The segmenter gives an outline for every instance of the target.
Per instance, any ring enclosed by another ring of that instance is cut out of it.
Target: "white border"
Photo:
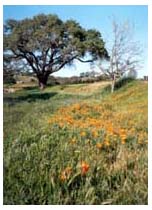
[[[152,114],[151,110],[152,106],[152,99],[151,95],[152,85],[151,78],[152,80],[152,0],[151,2],[151,6],[149,3],[148,12],[148,75],[149,79],[148,88],[148,178],[149,176],[148,183],[148,204],[151,205],[152,205],[152,190],[151,192],[152,186],[152,140]]]
[[[66,208],[64,209],[79,208],[94,208],[111,209],[132,208],[140,208],[138,209],[145,208],[151,208],[152,204],[152,164],[152,131],[151,133],[152,125],[152,118],[151,114],[152,100],[151,92],[152,88],[152,82],[150,81],[152,78],[152,22],[152,0],[126,0],[128,1],[122,0],[67,0],[57,0],[53,1],[35,0],[30,1],[26,0],[1,0],[0,5],[0,17],[1,21],[0,28],[0,49],[2,49],[3,45],[3,5],[148,5],[148,17],[149,21],[148,26],[148,74],[149,78],[148,91],[149,98],[148,96],[148,105],[149,109],[148,114],[149,114],[148,121],[148,130],[149,128],[148,137],[149,141],[148,146],[148,163],[149,161],[148,168],[148,175],[149,179],[148,183],[148,206],[141,206],[127,205],[122,207],[122,206],[82,206],[77,205],[73,206],[61,206],[57,205],[53,206],[36,206],[30,205],[30,207],[31,208],[39,208],[41,209],[42,207],[46,209],[50,208],[61,209]],[[3,67],[3,60],[2,53],[1,51],[0,62],[0,68],[1,66],[0,75],[0,80],[1,78],[0,86],[0,90],[2,94],[0,98],[0,106],[1,110],[0,115],[1,118],[0,123],[0,151],[2,155],[0,157],[0,166],[1,164],[0,177],[2,177],[3,177],[3,140],[2,142],[3,136],[3,97],[3,83],[2,81],[3,75],[2,71]],[[23,208],[28,209],[29,207],[29,206],[2,206],[3,204],[3,179],[1,178],[0,181],[1,190],[0,191],[0,203],[1,207],[8,209],[14,208],[18,209]]]
[[[70,0],[54,0],[56,1],[48,0],[34,0],[30,1],[24,0],[1,0],[2,4],[5,5],[147,5],[152,1],[150,0],[126,0],[128,1],[122,0]]]
[[[3,177],[3,53],[1,50],[0,55],[0,95],[1,93],[0,98],[0,155],[1,153],[0,158],[0,167],[1,165],[0,172],[0,177]],[[1,4],[0,6],[0,18],[1,22],[0,27],[0,49],[3,49],[3,8]],[[4,202],[3,201],[3,179],[0,179],[0,203]]]

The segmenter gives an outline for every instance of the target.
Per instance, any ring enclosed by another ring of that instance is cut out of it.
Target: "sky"
[[[112,35],[112,27],[111,22],[113,16],[121,22],[128,21],[135,26],[134,35],[136,41],[140,42],[143,48],[143,67],[138,73],[138,77],[142,77],[148,74],[148,14],[148,7],[143,5],[119,6],[114,5],[114,6],[110,5],[106,6],[98,5],[95,6],[91,5],[75,5],[77,6],[71,5],[56,5],[58,6],[52,5],[24,5],[17,6],[13,5],[9,5],[7,6],[3,6],[3,19],[4,23],[7,19],[13,18],[18,20],[33,16],[41,13],[48,14],[56,14],[64,21],[69,19],[73,19],[80,23],[81,26],[87,29],[91,28],[99,30],[101,32],[103,39],[106,43],[106,47],[109,48]],[[54,75],[59,76],[78,76],[82,72],[89,71],[91,65],[77,62],[75,66],[71,67],[67,67],[63,69],[58,72],[54,73]]]

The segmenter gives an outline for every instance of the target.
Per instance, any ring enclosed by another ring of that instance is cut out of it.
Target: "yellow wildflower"
[[[69,179],[70,176],[72,172],[72,168],[68,166],[69,167],[67,167],[61,172],[60,179],[61,181],[65,181],[65,180]]]
[[[81,137],[85,137],[86,136],[86,132],[84,131],[83,131],[80,133]]]
[[[99,150],[100,149],[102,148],[102,143],[97,143],[96,146]]]

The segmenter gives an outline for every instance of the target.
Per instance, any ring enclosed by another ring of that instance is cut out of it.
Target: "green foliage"
[[[137,81],[132,77],[123,77],[119,79],[115,82],[114,89],[114,90],[118,90],[124,87],[129,83],[134,82],[132,81]],[[111,85],[110,84],[108,85],[103,89],[102,93],[103,95],[111,92]]]
[[[12,72],[4,72],[3,77],[3,83],[6,84],[15,84],[16,82],[16,81]]]
[[[133,77],[123,77],[121,78],[117,81],[116,81],[114,89],[117,90],[129,83],[135,80]]]

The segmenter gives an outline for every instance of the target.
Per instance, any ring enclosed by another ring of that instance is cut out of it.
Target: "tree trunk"
[[[111,93],[115,92],[114,91],[115,85],[115,75],[113,75],[112,78],[111,89]]]
[[[40,90],[44,90],[46,86],[46,84],[44,84],[44,83],[39,81],[39,86]]]
[[[47,84],[48,76],[50,75],[46,75],[42,74],[41,75],[37,75],[38,79],[39,85],[40,90],[44,90]]]
[[[111,89],[111,93],[115,92],[114,91],[115,84],[115,80],[112,80]]]

